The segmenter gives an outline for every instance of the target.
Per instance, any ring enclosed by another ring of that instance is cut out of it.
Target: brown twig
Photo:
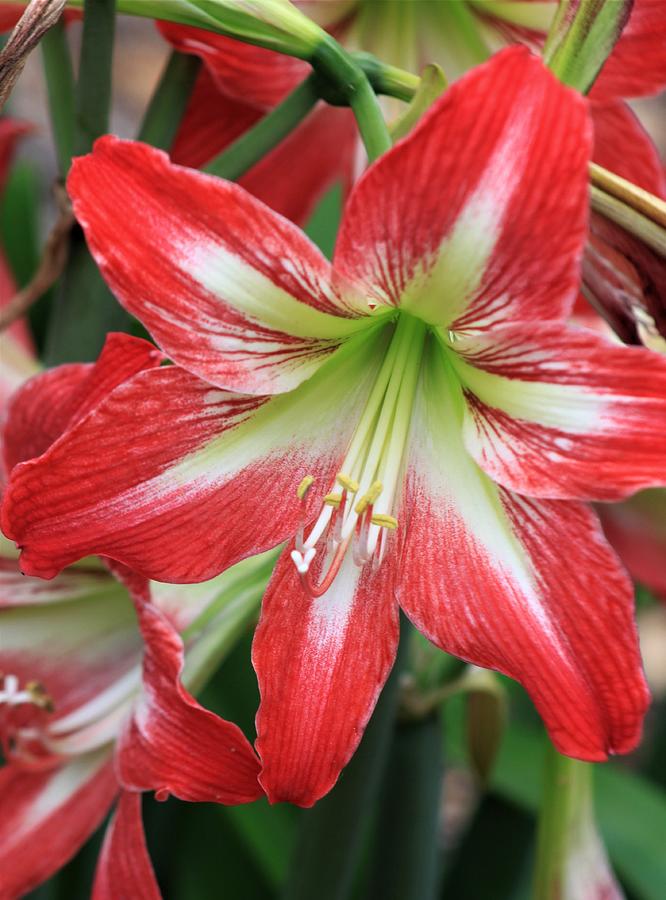
[[[41,261],[35,274],[29,283],[18,292],[0,312],[0,332],[24,315],[43,293],[51,287],[62,273],[67,259],[70,231],[75,221],[68,196],[63,186],[57,186],[56,193],[59,211],[58,217],[46,241]]]
[[[0,53],[0,110],[1,110],[25,64],[27,57],[37,44],[45,32],[58,21],[67,0],[31,0]]]

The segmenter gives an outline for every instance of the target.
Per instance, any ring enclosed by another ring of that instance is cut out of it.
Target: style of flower
[[[1,543],[0,554],[0,739],[5,765],[0,768],[0,896],[9,900],[22,895],[51,875],[71,858],[117,802],[98,863],[93,896],[98,900],[122,896],[160,898],[148,855],[141,825],[140,791],[154,790],[161,799],[171,794],[183,799],[239,804],[259,797],[258,761],[240,729],[202,708],[180,683],[185,657],[180,633],[190,626],[210,603],[234,588],[238,576],[230,571],[206,585],[177,589],[153,584],[113,563],[117,578],[99,560],[89,559],[60,573],[52,582],[22,576],[12,545]],[[85,415],[104,394],[126,378],[159,363],[162,355],[148,342],[120,335],[110,337],[96,365],[68,365],[33,377],[12,397],[3,436],[5,470],[47,448],[70,423]],[[198,676],[190,654],[198,655],[204,632],[187,642],[188,684]]]
[[[560,84],[525,48],[511,48],[457,81],[410,134],[367,170],[348,201],[331,265],[298,229],[237,186],[172,164],[164,153],[140,144],[103,137],[91,155],[76,161],[68,188],[91,251],[120,302],[140,319],[176,365],[149,370],[126,380],[42,456],[14,468],[3,508],[3,530],[21,546],[24,571],[47,578],[88,553],[102,553],[149,577],[179,582],[207,579],[238,560],[290,539],[267,591],[252,653],[261,691],[257,747],[263,762],[261,781],[270,798],[310,805],[330,788],[354,751],[396,654],[399,604],[422,632],[445,651],[512,676],[527,687],[560,752],[594,761],[635,747],[648,697],[638,656],[630,584],[584,500],[614,500],[666,480],[666,361],[643,349],[621,347],[566,322],[575,299],[587,223],[587,168],[591,138],[585,100]],[[651,379],[640,373],[649,354]]]

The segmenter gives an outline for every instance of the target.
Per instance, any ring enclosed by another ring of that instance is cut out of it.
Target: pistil
[[[323,497],[321,513],[305,537],[305,499],[315,479],[307,475],[296,489],[303,506],[303,521],[297,532],[291,556],[307,593],[314,598],[323,595],[333,584],[347,552],[351,548],[355,565],[362,566],[374,560],[379,564],[385,553],[388,533],[396,530],[398,522],[392,511],[397,499],[416,388],[418,381],[426,332],[425,324],[408,315],[401,314],[386,354],[349,447],[342,467],[328,493]],[[325,543],[327,560],[322,578],[315,583],[309,569],[322,544]]]

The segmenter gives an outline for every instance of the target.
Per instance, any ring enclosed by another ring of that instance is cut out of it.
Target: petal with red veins
[[[589,507],[575,502],[534,500],[509,493],[493,484],[466,453],[455,422],[462,418],[462,400],[453,373],[434,355],[425,369],[421,399],[415,415],[403,515],[407,523],[398,600],[410,619],[439,647],[476,665],[495,669],[521,682],[532,697],[559,752],[589,760],[604,760],[608,753],[629,752],[639,740],[648,694],[642,672],[633,613],[632,588]]]
[[[49,577],[74,560],[94,553],[108,556],[149,577],[174,582],[207,580],[242,558],[274,546],[295,533],[303,513],[295,491],[305,475],[314,474],[318,482],[308,495],[307,514],[311,514],[330,488],[383,355],[388,335],[381,329],[345,345],[331,362],[293,393],[272,398],[230,394],[218,390],[174,366],[142,373],[124,383],[41,457],[14,468],[3,502],[3,529],[23,549],[22,568],[26,573]]]
[[[666,358],[642,348],[619,346],[594,332],[557,323],[508,326],[487,336],[465,339],[453,344],[450,360],[465,389],[467,407],[463,429],[466,447],[486,473],[505,487],[532,496],[568,499],[618,500],[642,488],[666,483]]]
[[[39,772],[23,770],[18,765],[7,765],[0,769],[0,896],[7,899],[23,896],[53,874],[72,857],[104,819],[118,789],[108,751],[102,751],[77,758],[59,768]]]
[[[290,556],[285,552],[279,562],[264,599],[261,618],[255,634],[252,654],[262,700],[257,716],[257,749],[264,763],[260,780],[271,802],[286,801],[309,807],[331,789],[359,742],[395,658],[399,630],[397,605],[395,600],[393,559],[389,556],[377,571],[356,567],[349,552],[329,591],[313,600],[305,592]]]
[[[578,288],[579,266],[587,225],[587,165],[590,149],[590,131],[584,99],[557,82],[538,58],[522,47],[506,49],[453,84],[426,114],[411,134],[371,166],[355,187],[348,202],[334,255],[334,268],[378,303],[398,305],[427,320],[457,330],[486,328],[509,319],[534,320],[562,318],[570,312]]]
[[[126,592],[109,574],[92,579],[87,594],[81,585],[78,597],[61,602],[43,602],[37,606],[15,606],[0,608],[0,672],[17,676],[20,686],[30,681],[39,681],[53,702],[54,710],[48,717],[48,738],[59,742],[73,730],[86,742],[94,737],[98,745],[116,736],[105,728],[83,736],[79,730],[85,725],[101,725],[117,721],[127,700],[138,687],[142,644],[133,607]],[[71,582],[75,581],[75,571],[69,570],[60,577]]]
[[[237,99],[261,109],[268,109],[276,105],[306,77],[310,70],[308,64],[299,59],[229,38],[206,30],[164,22],[157,22],[158,31],[179,51],[199,56],[203,61],[218,90],[233,99]]]
[[[256,799],[262,794],[257,779],[259,764],[249,743],[238,727],[202,707],[183,687],[180,681],[184,658],[182,640],[161,613],[148,603],[136,602],[145,649],[143,665],[143,689],[132,716],[119,740],[116,757],[116,769],[122,786],[132,790],[154,790],[160,800],[172,794],[184,800],[238,804]]]
[[[159,366],[163,359],[163,354],[147,341],[124,334],[110,333],[98,359],[94,364],[66,364],[42,373],[31,379],[14,395],[9,405],[3,432],[4,463],[8,472],[19,462],[39,456],[69,427],[81,419],[119,384],[141,371]]]
[[[598,164],[644,189],[660,197],[666,194],[666,178],[658,152],[652,140],[628,105],[620,102],[601,105],[593,103],[590,108],[594,127],[594,139],[593,160]]]
[[[369,320],[330,288],[330,264],[302,232],[233,183],[171,164],[166,154],[142,144],[108,136],[96,142],[94,152],[75,161],[67,184],[77,218],[84,228],[89,246],[106,280],[122,304],[145,324],[161,347],[182,367],[218,386],[247,393],[274,393],[290,390],[314,373],[345,338],[368,325]]]
[[[606,536],[632,576],[666,601],[666,491],[660,488],[641,492],[620,504],[598,504],[597,509]]]
[[[107,829],[97,865],[92,895],[92,900],[117,900],[122,897],[134,900],[160,900],[161,896],[147,849],[141,815],[141,797],[136,793],[121,791],[116,809]]]
[[[657,93],[666,86],[666,22],[663,0],[635,0],[629,20],[620,38],[601,71],[591,91],[591,97],[595,100],[605,100],[626,97],[638,97]]]

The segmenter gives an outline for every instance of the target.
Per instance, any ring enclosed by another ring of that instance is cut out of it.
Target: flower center
[[[408,437],[415,394],[418,381],[426,333],[426,323],[401,312],[384,359],[348,449],[340,471],[323,500],[320,514],[306,536],[304,523],[298,530],[291,556],[307,593],[314,598],[323,595],[334,581],[347,552],[351,550],[355,564],[361,566],[374,560],[378,565],[384,557],[390,535],[399,525],[394,513],[403,471],[403,460]],[[321,580],[316,584],[310,572],[311,564],[322,548],[326,552]],[[308,474],[296,489],[305,516],[305,498],[315,480]]]
[[[39,681],[30,680],[21,686],[18,676],[12,674],[0,675],[0,744],[7,760],[21,756],[29,759],[33,757],[35,746],[39,745],[46,720],[53,711],[53,701]]]

